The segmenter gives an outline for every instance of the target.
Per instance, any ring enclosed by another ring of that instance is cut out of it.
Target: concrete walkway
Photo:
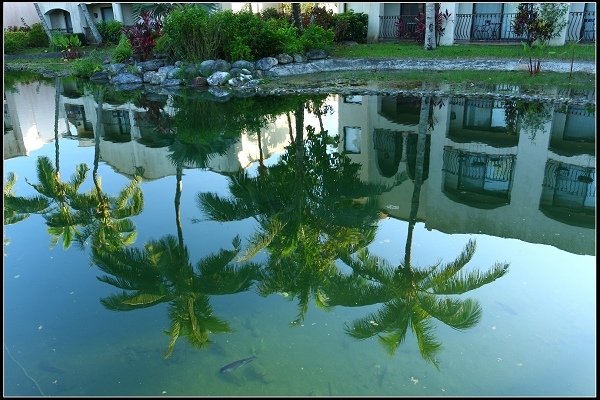
[[[517,71],[522,70],[527,71],[528,60],[501,59],[491,60],[476,59],[462,60],[436,59],[411,59],[407,60],[393,59],[331,59],[316,60],[306,63],[297,63],[275,66],[266,72],[266,76],[279,77],[298,75],[307,73],[361,70],[381,71],[388,70],[414,70],[433,71],[458,70],[505,71]],[[541,71],[548,71],[564,73],[569,73],[571,68],[571,61],[541,61]],[[595,61],[574,61],[573,72],[596,73],[596,66]]]

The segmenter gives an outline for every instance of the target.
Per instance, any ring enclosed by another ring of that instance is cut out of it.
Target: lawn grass
[[[517,85],[522,92],[543,92],[553,88],[580,90],[586,90],[595,85],[595,76],[585,73],[575,73],[569,78],[567,74],[552,72],[543,72],[533,77],[526,71],[497,71],[491,72],[477,71],[409,71],[351,71],[325,72],[276,78],[272,81],[273,86],[280,86],[290,88],[315,87],[326,86],[332,81],[355,87],[384,87],[394,89],[421,89],[426,82],[429,86],[441,87],[444,83],[454,88],[481,90],[483,88],[490,88],[484,90],[492,90],[499,85]]]
[[[311,74],[273,80],[275,82],[301,85],[302,81],[308,85],[315,82],[335,79],[342,78],[360,82],[370,82],[391,87],[403,84],[409,86],[418,86],[424,79],[433,84],[448,83],[454,85],[508,84],[531,88],[550,86],[561,88],[586,89],[595,86],[595,74],[573,73],[571,78],[568,74],[543,71],[543,60],[559,60],[570,61],[573,50],[575,51],[575,62],[595,60],[595,45],[583,45],[579,44],[545,48],[542,63],[542,72],[535,76],[530,76],[527,71],[380,71],[354,71]],[[444,59],[506,58],[517,59],[527,57],[522,48],[517,45],[476,45],[470,44],[439,47],[432,51],[425,51],[420,45],[409,43],[379,43],[375,44],[335,45],[331,57],[351,58]],[[72,75],[74,70],[73,66],[74,60],[64,60],[60,58],[41,58],[39,59],[25,59],[5,60],[5,69],[37,71],[45,70],[65,75]],[[83,48],[88,57],[92,54],[100,59],[104,59],[110,56],[114,46],[96,48],[91,46]],[[27,49],[26,54],[44,53],[45,48]]]
[[[382,43],[369,44],[335,45],[332,51],[332,56],[342,58],[387,58],[404,59],[408,58],[419,59],[475,59],[479,58],[492,59],[501,59],[505,58],[516,59],[528,57],[522,45],[490,45],[468,44],[456,44],[452,46],[442,46],[430,51],[424,50],[422,45],[411,43]],[[595,44],[578,44],[543,48],[541,52],[542,59],[570,60],[574,52],[575,61],[594,61],[596,54]]]

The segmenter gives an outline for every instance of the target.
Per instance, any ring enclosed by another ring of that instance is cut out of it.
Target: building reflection
[[[424,174],[417,217],[427,228],[449,233],[479,233],[551,245],[576,254],[595,254],[595,130],[595,114],[593,109],[580,105],[535,105],[488,99],[454,98],[448,97],[435,100],[425,148]],[[361,163],[360,180],[394,187],[379,197],[379,207],[392,217],[407,220],[410,212],[421,101],[420,97],[382,96],[330,96],[327,101],[334,111],[333,118],[325,118],[329,134],[340,134],[340,149],[354,162]],[[108,101],[104,103],[101,116],[105,134],[100,143],[101,159],[120,173],[131,176],[142,166],[145,179],[155,179],[176,174],[176,168],[169,158],[168,145],[156,140],[156,131],[148,118],[148,110],[128,101]],[[17,84],[18,92],[5,92],[4,159],[25,155],[54,139],[55,88],[49,84]],[[282,152],[289,143],[289,127],[294,125],[287,115],[282,115],[261,131],[262,145],[254,132],[240,132],[240,137],[225,153],[209,159],[208,169],[228,173],[251,167],[257,160]],[[65,81],[61,88],[59,111],[59,133],[61,137],[76,139],[81,147],[93,145],[97,103],[92,96],[84,95]],[[580,99],[594,100],[595,91],[568,94]],[[173,114],[171,96],[164,96],[162,111]],[[305,112],[305,125],[320,126],[316,116]],[[522,113],[515,118],[515,109]]]
[[[551,245],[576,254],[595,254],[595,114],[582,106],[552,106],[544,104],[515,104],[521,113],[516,120],[508,102],[489,99],[444,98],[437,100],[433,115],[426,156],[429,162],[422,188],[418,219],[424,221],[426,228],[449,233],[480,233]],[[386,96],[353,96],[339,99],[340,131],[342,138],[340,148],[354,161],[363,164],[363,180],[391,184],[395,178],[399,183],[394,189],[380,197],[380,205],[391,217],[408,220],[413,183],[411,179],[403,180],[397,178],[402,172],[411,178],[411,160],[415,152],[409,144],[417,129],[420,103],[412,99]],[[593,99],[594,91],[579,94]]]
[[[176,168],[169,158],[168,144],[156,141],[156,129],[148,117],[148,109],[134,105],[133,101],[107,98],[104,103],[101,115],[104,134],[100,143],[101,160],[112,166],[116,171],[127,176],[133,176],[142,167],[144,179],[157,179],[176,174]],[[23,83],[17,85],[17,90],[13,92],[5,91],[4,112],[5,127],[4,132],[4,159],[27,155],[31,152],[54,140],[55,86],[47,84]],[[260,159],[265,158],[277,153],[281,153],[289,143],[289,122],[286,115],[282,115],[261,131],[261,145],[258,144],[256,132],[241,132],[239,139],[224,154],[216,155],[208,160],[208,168],[217,172],[229,173],[250,167]],[[74,81],[63,80],[60,87],[59,108],[59,137],[77,140],[80,147],[93,146],[97,116],[97,104],[93,96],[82,93]],[[172,96],[162,96],[162,111],[173,116]],[[319,127],[317,117],[307,111],[305,115],[305,124]],[[337,124],[325,127],[337,132]],[[331,106],[336,106],[335,99],[330,99]],[[161,95],[149,95],[153,100]]]

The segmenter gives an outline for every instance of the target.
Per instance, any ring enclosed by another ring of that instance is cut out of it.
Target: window
[[[361,135],[361,127],[344,127],[344,152],[354,154],[361,154],[361,147],[360,143]]]
[[[344,103],[355,104],[362,104],[362,96],[358,95],[350,95],[348,96],[344,96]]]

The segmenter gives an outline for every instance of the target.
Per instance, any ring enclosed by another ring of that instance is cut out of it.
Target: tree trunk
[[[52,36],[50,28],[47,23],[42,13],[38,3],[33,3],[39,18],[42,26],[49,39],[50,44],[51,42],[51,36]]]
[[[435,3],[426,3],[425,32],[425,37],[424,50],[432,50],[436,48],[435,33]]]
[[[411,261],[411,251],[413,231],[416,223],[419,205],[421,188],[424,174],[424,164],[426,145],[427,132],[430,127],[430,115],[431,111],[430,104],[432,100],[429,96],[423,96],[422,98],[418,130],[418,136],[416,153],[414,185],[409,218],[409,225],[405,250],[405,265],[410,265]]]
[[[292,3],[292,14],[294,25],[297,29],[298,35],[302,35],[301,34],[303,30],[302,22],[301,9],[301,4],[299,3]]]
[[[102,37],[97,28],[90,14],[89,13],[86,3],[79,3],[79,5],[91,31],[96,45],[100,45],[102,42]]]

